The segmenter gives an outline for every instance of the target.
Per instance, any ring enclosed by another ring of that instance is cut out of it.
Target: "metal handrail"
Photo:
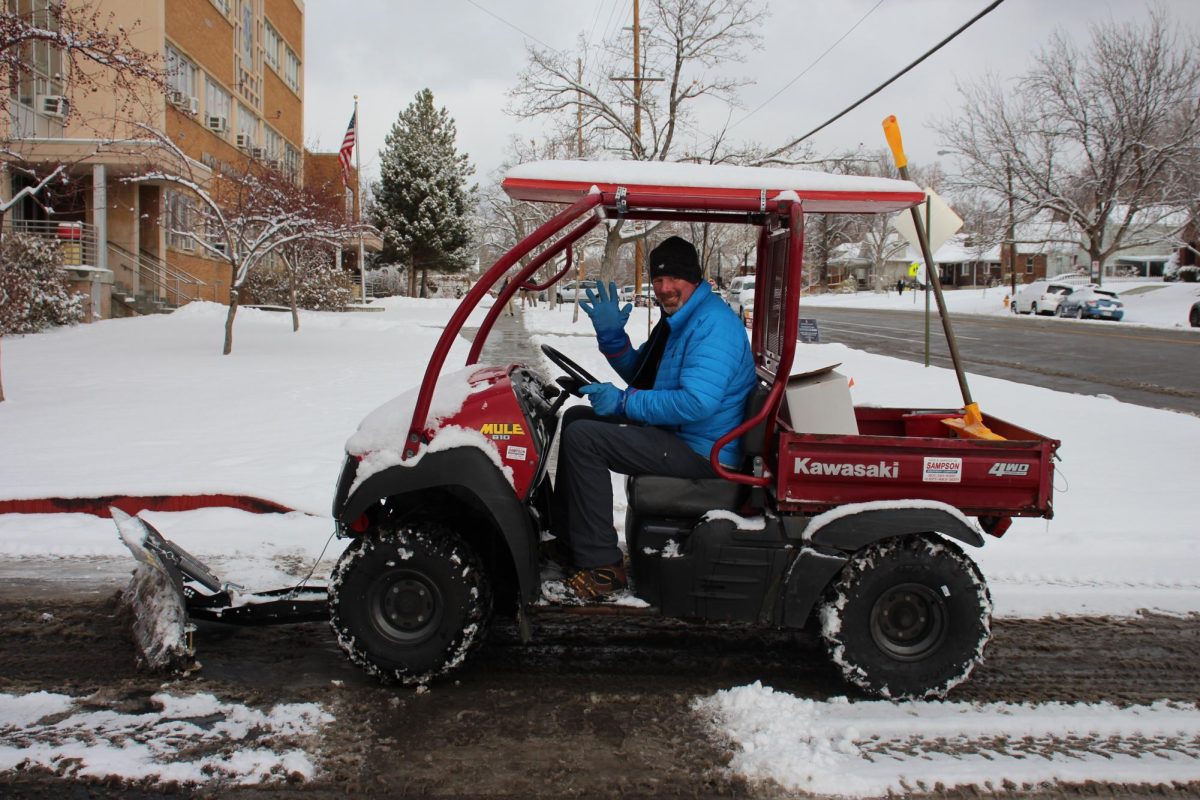
[[[12,230],[17,233],[35,236],[47,241],[56,242],[59,246],[63,267],[97,267],[96,231],[95,226],[79,221],[53,220],[25,220],[13,219]]]
[[[199,288],[208,285],[195,276],[174,267],[167,262],[146,251],[140,251],[136,254],[116,243],[108,242],[109,254],[125,262],[125,266],[138,276],[139,284],[145,283],[163,292],[171,304],[178,305],[187,301],[199,299]],[[191,295],[184,291],[183,286],[191,286],[194,290]]]

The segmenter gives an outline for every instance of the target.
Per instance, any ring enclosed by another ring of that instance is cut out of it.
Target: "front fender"
[[[512,560],[520,594],[526,603],[534,601],[540,593],[537,564],[537,531],[527,509],[517,497],[514,488],[491,460],[475,447],[460,447],[448,450],[424,454],[412,465],[397,465],[370,476],[334,510],[340,529],[344,530],[372,506],[387,498],[435,490],[448,490],[474,499],[472,504],[483,511],[487,522],[502,539]]]

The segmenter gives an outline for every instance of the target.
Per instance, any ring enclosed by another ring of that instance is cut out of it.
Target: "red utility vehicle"
[[[752,225],[758,229],[752,344],[759,382],[748,403],[744,422],[713,447],[714,480],[690,480],[648,475],[629,478],[625,529],[633,593],[649,607],[612,606],[612,611],[793,629],[814,623],[845,678],[868,693],[886,697],[940,697],[971,674],[989,641],[991,603],[984,579],[964,550],[1004,533],[1014,516],[1051,516],[1052,458],[1059,443],[993,417],[983,419],[999,440],[963,439],[940,420],[960,417],[961,409],[855,408],[856,435],[797,432],[784,395],[796,351],[805,214],[884,214],[909,209],[925,198],[912,182],[784,170],[628,162],[541,162],[512,169],[502,186],[514,199],[567,205],[484,273],[458,306],[435,349],[419,389],[373,412],[350,440],[333,507],[339,534],[352,539],[331,577],[326,601],[269,593],[243,603],[176,548],[148,531],[143,542],[182,589],[190,617],[267,623],[328,613],[341,645],[355,663],[386,680],[425,682],[456,667],[484,637],[492,613],[517,616],[523,636],[531,636],[528,618],[544,605],[538,542],[548,527],[552,481],[547,465],[561,409],[572,392],[595,379],[561,352],[542,349],[567,376],[549,381],[536,365],[479,365],[480,350],[507,300],[522,286],[544,291],[570,272],[570,246],[599,225],[619,219]],[[443,370],[451,346],[470,313],[524,257],[531,256],[498,295],[471,346],[465,371]],[[716,453],[733,437],[742,437],[745,467],[736,473],[721,466]],[[530,284],[538,268],[565,253],[565,266],[547,285]]]

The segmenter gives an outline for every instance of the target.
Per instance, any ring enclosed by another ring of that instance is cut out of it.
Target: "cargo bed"
[[[940,420],[961,417],[961,410],[938,410],[860,407],[854,409],[859,435],[795,433],[781,420],[779,428],[779,469],[775,493],[780,510],[816,513],[844,504],[877,501],[931,500],[948,503],[970,516],[995,518],[1017,516],[1052,517],[1053,461],[1060,442],[986,414],[983,421],[994,432],[1004,437],[1003,441],[960,439]]]

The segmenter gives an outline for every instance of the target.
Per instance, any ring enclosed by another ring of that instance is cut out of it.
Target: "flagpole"
[[[358,96],[354,95],[355,143],[356,199],[355,207],[356,209],[355,222],[358,229],[358,264],[360,273],[362,304],[368,303],[366,287],[363,233],[361,227],[362,198],[361,193],[362,185],[360,164],[361,138],[360,134],[361,126],[358,111]]]

